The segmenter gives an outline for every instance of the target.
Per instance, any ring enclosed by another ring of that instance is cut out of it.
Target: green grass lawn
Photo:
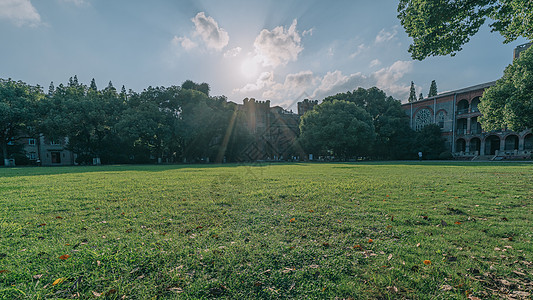
[[[122,166],[0,169],[0,299],[54,299],[63,298],[136,299],[211,298],[254,299],[260,298],[389,299],[486,299],[508,297],[531,299],[533,292],[533,184],[533,165],[529,163],[403,163],[392,163],[164,166]]]

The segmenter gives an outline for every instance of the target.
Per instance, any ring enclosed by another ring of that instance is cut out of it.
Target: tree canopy
[[[517,131],[527,128],[533,128],[533,47],[530,48],[521,53],[519,58],[515,60],[513,64],[508,66],[505,70],[502,78],[484,92],[482,99],[478,107],[482,115],[480,122],[485,130],[498,130],[506,128]]]
[[[0,79],[0,146],[2,151],[2,155],[5,160],[9,158],[8,151],[8,144],[14,142],[16,138],[22,134],[27,134],[34,131],[35,127],[35,123],[38,118],[36,112],[37,103],[43,96],[41,88],[28,85],[21,81],[17,81]]]
[[[396,100],[388,95],[377,87],[373,87],[368,89],[360,88],[351,92],[341,93],[325,98],[324,101],[343,100],[353,103],[367,111],[371,115],[376,135],[376,139],[372,146],[370,153],[373,158],[386,159],[393,159],[408,158],[410,152],[414,151],[411,147],[411,138],[414,134],[409,125],[409,118],[402,109],[400,101]]]
[[[432,80],[428,94],[428,97],[431,97],[436,96],[438,92],[437,91],[437,85],[435,80]]]
[[[524,0],[400,0],[398,7],[398,17],[409,36],[413,38],[413,43],[408,47],[413,59],[422,60],[429,56],[450,55],[454,56],[462,48],[487,20],[492,20],[490,26],[493,32],[499,32],[505,39],[504,43],[508,43],[522,37],[533,40],[533,2]]]
[[[340,100],[335,100],[324,102],[302,116],[300,124],[300,135],[299,140],[304,149],[309,153],[320,155],[333,155],[344,159],[355,156],[367,155],[375,138],[374,128],[371,115],[362,108],[351,102]]]

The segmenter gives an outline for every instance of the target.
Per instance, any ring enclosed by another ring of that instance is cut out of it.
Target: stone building
[[[279,106],[270,107],[270,101],[258,101],[246,98],[238,108],[245,112],[247,126],[253,136],[253,141],[245,146],[241,155],[241,159],[249,161],[266,160],[288,160],[293,158],[299,151],[294,143],[298,135],[299,129],[299,115],[286,110]]]
[[[405,112],[410,116],[411,128],[418,131],[427,124],[437,124],[441,128],[447,149],[460,159],[493,159],[516,158],[530,158],[533,150],[533,135],[531,129],[518,132],[503,129],[499,131],[484,131],[478,121],[481,114],[478,109],[484,90],[496,83],[490,82],[445,93],[401,105]],[[520,53],[533,44],[532,43],[518,46],[514,51],[514,58],[519,57]]]
[[[37,138],[33,137],[22,137],[17,140],[17,144],[22,145],[26,154],[31,164],[36,165],[52,166],[73,165],[75,164],[75,154],[70,151],[66,150],[64,146],[68,143],[66,139],[55,140],[51,140],[42,135]]]
[[[403,104],[401,108],[410,116],[411,128],[417,131],[429,124],[436,124],[442,129],[442,135],[445,139],[446,148],[458,159],[492,159],[515,158],[530,158],[533,150],[533,135],[530,129],[519,132],[506,130],[484,132],[478,120],[481,115],[478,109],[484,90],[494,84],[494,82],[487,83],[441,94],[414,102]]]

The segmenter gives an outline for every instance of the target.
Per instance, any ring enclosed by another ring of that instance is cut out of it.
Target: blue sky
[[[397,1],[384,0],[366,1],[331,1],[309,0],[274,1],[158,0],[148,1],[114,0],[0,0],[0,78],[11,78],[47,88],[51,80],[56,85],[67,82],[69,77],[77,75],[80,81],[87,84],[94,78],[101,89],[111,80],[116,88],[123,86],[138,92],[149,86],[179,85],[187,79],[211,84],[211,95],[226,95],[229,100],[239,103],[246,97],[272,101],[273,105],[294,109],[294,103],[305,98],[322,100],[325,96],[358,88],[376,86],[405,103],[411,81],[415,82],[417,93],[427,94],[432,79],[436,81],[440,93],[498,79],[512,59],[513,48],[527,41],[521,39],[505,46],[502,37],[485,27],[454,57],[432,57],[420,62],[412,60],[407,50],[411,41],[396,18]]]

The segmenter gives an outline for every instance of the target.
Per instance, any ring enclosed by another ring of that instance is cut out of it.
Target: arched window
[[[437,120],[438,124],[441,129],[444,128],[444,124],[446,117],[446,112],[441,110],[441,111],[438,112],[437,116]]]
[[[469,109],[469,104],[467,100],[465,99],[461,100],[457,103],[457,114],[464,114],[468,113]]]
[[[480,102],[480,97],[475,97],[471,102],[471,112],[479,112],[478,105]]]

